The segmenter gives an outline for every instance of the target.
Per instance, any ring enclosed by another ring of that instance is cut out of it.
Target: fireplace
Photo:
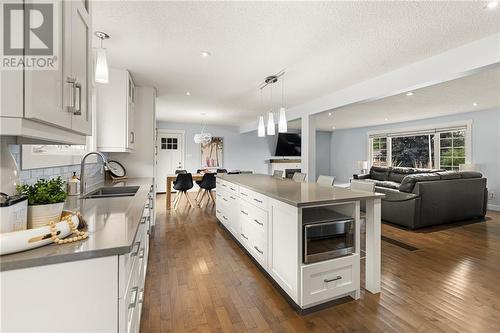
[[[285,176],[286,178],[290,178],[291,179],[293,177],[294,173],[299,172],[301,172],[301,169],[285,169]]]

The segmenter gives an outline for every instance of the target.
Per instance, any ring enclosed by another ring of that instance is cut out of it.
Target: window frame
[[[441,165],[440,142],[441,144],[441,133],[450,131],[463,130],[465,131],[464,141],[465,155],[465,164],[472,164],[472,120],[467,120],[465,121],[433,124],[431,125],[419,126],[404,128],[393,128],[367,132],[367,159],[370,168],[373,164],[373,152],[372,139],[384,137],[387,138],[387,166],[392,166],[392,137],[410,136],[414,136],[430,134],[434,134],[438,137],[434,139],[434,159],[433,164],[435,168],[440,169]]]

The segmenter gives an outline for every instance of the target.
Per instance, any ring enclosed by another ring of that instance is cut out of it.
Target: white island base
[[[262,175],[225,175],[217,178],[216,215],[218,219],[234,238],[283,291],[296,309],[303,310],[312,308],[346,296],[356,299],[360,298],[360,200],[366,200],[366,289],[374,294],[380,292],[380,196],[369,193],[352,191],[347,189],[328,187],[321,187],[316,184],[296,183],[290,180],[278,180]],[[355,220],[355,249],[353,254],[310,264],[303,264],[303,211],[320,207],[351,217]]]

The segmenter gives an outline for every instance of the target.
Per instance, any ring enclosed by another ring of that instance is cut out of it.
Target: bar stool
[[[216,181],[215,174],[211,173],[205,173],[203,177],[200,184],[199,183],[200,189],[201,190],[202,190],[201,198],[199,200],[199,204],[201,209],[203,206],[203,202],[204,196],[208,193],[207,205],[210,200],[215,204],[215,200],[214,195],[212,191],[216,186]]]
[[[275,178],[282,179],[283,177],[283,170],[274,170],[273,174],[273,178]]]
[[[174,189],[178,191],[174,199],[174,209],[177,209],[178,206],[182,196],[184,195],[192,207],[195,208],[195,206],[188,194],[187,191],[191,189],[193,187],[193,183],[192,174],[190,173],[180,173],[177,177],[176,181],[174,185]]]

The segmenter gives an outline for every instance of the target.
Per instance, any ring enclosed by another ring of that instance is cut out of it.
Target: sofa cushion
[[[455,171],[439,171],[441,172],[436,172],[441,178],[441,180],[445,180],[460,179],[461,177],[460,173],[459,173]]]
[[[482,176],[483,175],[479,172],[473,171],[458,171],[459,175],[460,173],[461,178],[481,178]]]
[[[442,178],[436,173],[417,173],[419,174],[414,174],[408,175],[404,178],[403,179],[399,188],[399,190],[403,192],[410,193],[413,191],[414,187],[417,182],[430,181],[440,180]]]
[[[370,170],[370,178],[375,180],[384,181],[388,180],[388,176],[391,169],[390,167],[386,167],[372,166]]]
[[[388,180],[395,182],[401,183],[404,177],[410,174],[412,174],[416,173],[416,170],[412,168],[400,167],[393,167],[390,172],[389,175]]]
[[[388,181],[376,181],[375,184],[376,187],[380,187],[392,189],[399,189],[400,185],[400,183],[392,181],[386,180]]]

